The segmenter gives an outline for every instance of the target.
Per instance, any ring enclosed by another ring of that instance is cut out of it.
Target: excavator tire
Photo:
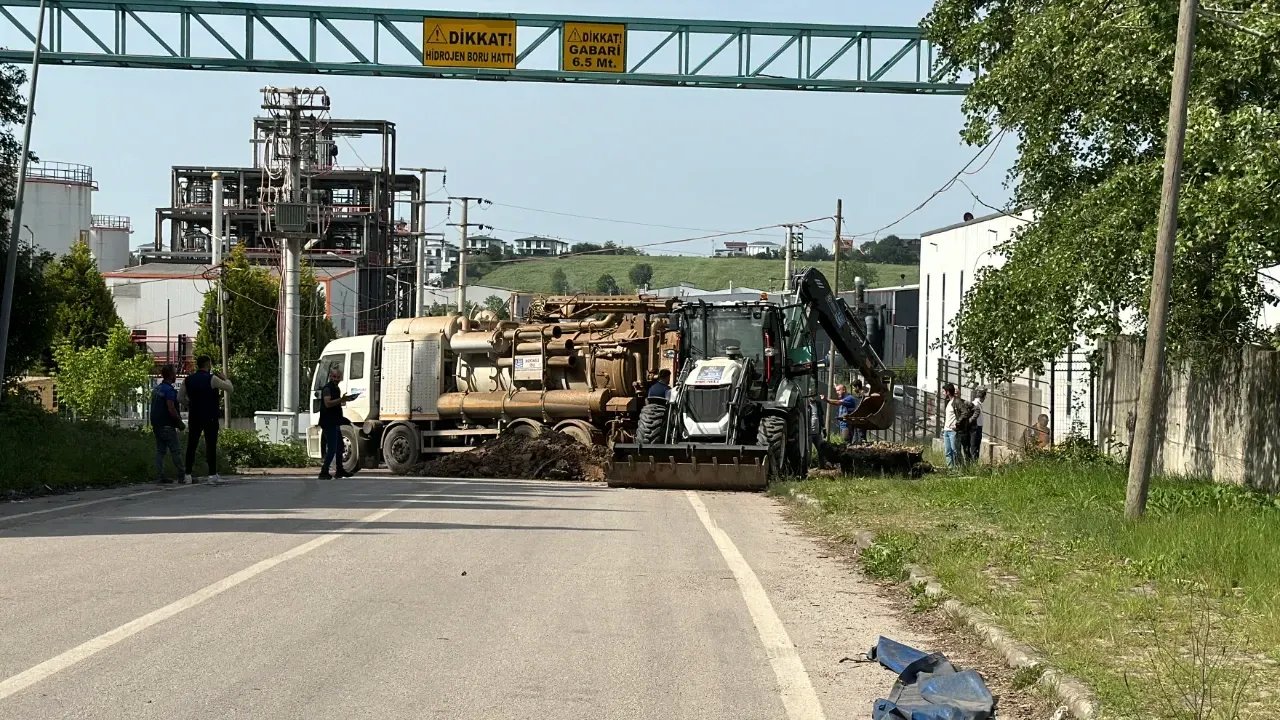
[[[661,444],[664,439],[664,434],[667,412],[667,408],[664,404],[654,403],[645,405],[641,410],[638,418],[637,437],[638,442],[643,445],[650,445]]]
[[[786,458],[787,423],[785,418],[773,415],[767,415],[761,419],[757,435],[757,445],[768,448],[769,468],[770,479],[782,477]]]

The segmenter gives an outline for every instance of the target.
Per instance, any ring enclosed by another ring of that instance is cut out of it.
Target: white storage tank
[[[94,181],[91,167],[81,164],[47,161],[29,164],[26,177],[20,233],[22,243],[33,243],[36,247],[58,255],[65,255],[76,242],[88,242],[91,222],[92,192],[98,188]]]
[[[130,217],[107,215],[92,215],[89,242],[90,250],[97,263],[99,270],[105,272],[129,267],[130,249],[131,221]]]

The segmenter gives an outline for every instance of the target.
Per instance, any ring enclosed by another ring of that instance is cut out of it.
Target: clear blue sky
[[[152,241],[155,208],[167,203],[170,165],[250,165],[250,120],[259,110],[262,85],[325,85],[334,101],[334,116],[387,119],[398,123],[400,166],[447,166],[449,193],[486,196],[498,203],[668,225],[734,230],[833,214],[836,197],[844,198],[847,233],[870,230],[891,222],[916,206],[965,164],[976,150],[961,144],[959,98],[512,83],[55,67],[45,66],[41,76],[32,148],[42,159],[92,164],[101,188],[94,198],[94,212],[132,216],[135,226],[134,245]],[[467,0],[440,3],[370,0],[379,6],[419,8],[894,25],[915,25],[931,6],[926,0],[839,1],[689,0],[678,2]],[[495,206],[476,216],[506,238],[535,233],[580,240],[637,244],[689,237],[697,233],[599,222]],[[910,235],[958,221],[964,212],[984,210],[958,185],[893,230]],[[1001,206],[1007,196],[1002,183],[1012,155],[1007,144],[985,170],[967,181],[988,202]],[[814,225],[810,239],[830,238],[831,224]],[[708,241],[673,247],[705,255]]]

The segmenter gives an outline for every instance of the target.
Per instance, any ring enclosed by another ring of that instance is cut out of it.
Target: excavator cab
[[[794,374],[791,359],[797,346],[808,346],[799,356],[812,359],[812,336],[805,325],[787,321],[797,310],[763,300],[749,303],[712,304],[700,302],[686,303],[678,310],[674,324],[680,331],[679,365],[670,403],[647,403],[640,413],[635,443],[615,444],[608,482],[613,486],[740,490],[762,490],[773,476],[803,473],[807,463],[808,444],[804,421],[804,396],[811,392],[811,384],[804,381],[811,369]]]

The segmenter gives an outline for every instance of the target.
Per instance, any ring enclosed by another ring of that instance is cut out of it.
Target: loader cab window
[[[761,367],[764,360],[764,336],[767,314],[758,308],[746,307],[720,307],[693,308],[688,311],[684,335],[690,358],[727,356],[730,347],[737,347],[744,358],[752,360],[756,367]]]

